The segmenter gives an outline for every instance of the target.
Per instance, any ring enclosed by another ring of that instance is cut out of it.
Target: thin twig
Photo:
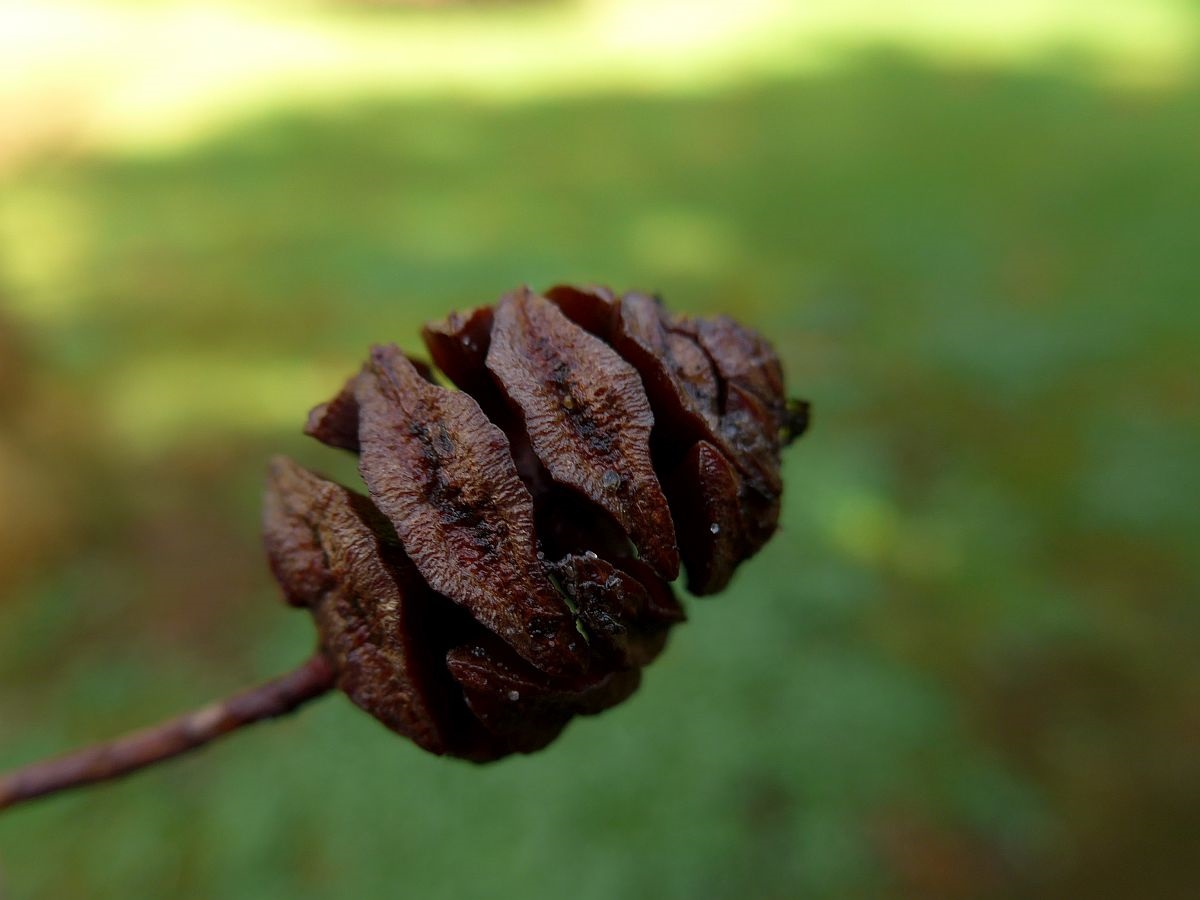
[[[246,725],[286,714],[330,690],[335,683],[335,674],[327,658],[318,653],[292,672],[244,692],[151,727],[59,757],[34,763],[0,776],[0,810],[37,797],[119,777],[190,751]]]

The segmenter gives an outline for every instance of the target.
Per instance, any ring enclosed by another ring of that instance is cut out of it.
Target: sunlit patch
[[[504,4],[465,11],[406,10],[355,16],[336,4],[142,4],[69,0],[9,0],[0,11],[0,115],[21,125],[0,138],[0,168],[48,143],[146,150],[176,148],[246,115],[283,105],[343,102],[350,95],[435,96],[453,93],[499,102],[609,91],[686,92],[837,65],[861,49],[883,45],[940,61],[979,61],[1016,66],[1065,51],[1085,55],[1103,77],[1136,80],[1169,78],[1187,69],[1196,38],[1195,20],[1182,5],[1160,0],[1110,0],[1101,4],[1067,0],[1015,0],[986,4],[937,0],[800,3],[787,0],[594,0],[573,4]]]
[[[901,527],[898,511],[882,496],[856,491],[849,491],[837,499],[830,520],[829,529],[834,542],[848,555],[861,561],[874,564],[884,561],[894,547]]]
[[[918,579],[943,577],[957,568],[961,561],[951,525],[919,515],[907,514],[896,508],[885,496],[859,491],[847,491],[834,501],[828,526],[830,535],[834,542],[847,556],[869,565],[884,567],[906,576]]]
[[[743,249],[736,235],[720,217],[686,210],[661,210],[646,214],[634,222],[629,235],[630,256],[653,270],[682,275],[706,276],[731,270]]]
[[[251,361],[205,355],[175,355],[139,360],[102,382],[98,391],[106,411],[111,440],[125,452],[150,455],[161,453],[173,444],[197,435],[235,431],[260,433],[293,428],[312,405],[312,398],[321,396],[338,383],[341,371],[327,371],[302,361],[264,359]]]
[[[41,323],[62,321],[78,310],[87,297],[85,285],[68,286],[62,277],[63,272],[78,272],[90,248],[89,219],[83,206],[67,191],[21,191],[13,189],[0,199],[0,262],[6,293],[0,301],[21,317]]]

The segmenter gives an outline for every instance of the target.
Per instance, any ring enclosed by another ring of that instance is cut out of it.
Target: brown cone
[[[358,495],[282,459],[274,462],[266,499],[263,530],[270,564],[288,602],[310,609],[341,689],[361,708],[431,752],[482,761],[539,749],[554,739],[573,716],[596,713],[628,697],[684,612],[670,587],[683,562],[693,594],[715,594],[773,533],[779,516],[781,451],[807,424],[807,404],[787,401],[779,359],[764,338],[727,318],[693,319],[669,315],[658,301],[641,293],[618,297],[604,288],[559,286],[542,296],[522,287],[494,305],[427,325],[422,334],[434,362],[460,389],[440,387],[430,367],[381,346],[334,399],[313,409],[305,432],[332,446],[356,453],[369,496]]]

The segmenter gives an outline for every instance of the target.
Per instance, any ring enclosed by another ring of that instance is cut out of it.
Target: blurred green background
[[[1195,897],[1200,837],[1200,75],[1196,5],[1155,0],[1102,3],[577,2],[408,8],[389,4],[279,3],[244,9],[156,2],[12,2],[0,22],[0,488],[0,767],[11,766],[186,709],[299,662],[313,641],[307,617],[281,606],[261,560],[256,521],[265,460],[277,451],[349,479],[351,464],[298,434],[307,408],[332,393],[374,340],[415,348],[422,320],[487,301],[517,284],[581,280],[661,291],[677,310],[733,313],[776,341],[795,393],[814,401],[815,429],[788,452],[783,531],[721,597],[700,602],[629,704],[573,726],[546,753],[480,768],[424,756],[337,697],[121,784],[60,797],[0,816],[0,898],[538,898]]]

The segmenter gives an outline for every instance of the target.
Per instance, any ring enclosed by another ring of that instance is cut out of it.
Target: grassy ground
[[[338,699],[117,787],[64,797],[0,818],[0,897],[137,897],[779,897],[1188,896],[1200,786],[1197,647],[1197,380],[1200,81],[1153,89],[1098,87],[1075,64],[1024,71],[934,67],[880,53],[828,73],[670,99],[620,95],[495,106],[453,100],[352,103],[334,112],[278,114],[188,150],[152,158],[44,159],[4,186],[0,218],[0,766],[142,723],[289,666],[309,650],[309,623],[276,602],[256,545],[257,494],[267,454],[282,451],[347,477],[349,465],[297,435],[306,408],[333,390],[373,340],[415,345],[422,319],[492,298],[514,284],[580,279],[659,290],[679,309],[729,311],[763,329],[781,348],[795,392],[815,402],[815,430],[789,452],[784,531],[721,598],[700,602],[630,704],[579,724],[546,753],[480,770],[423,756]]]

